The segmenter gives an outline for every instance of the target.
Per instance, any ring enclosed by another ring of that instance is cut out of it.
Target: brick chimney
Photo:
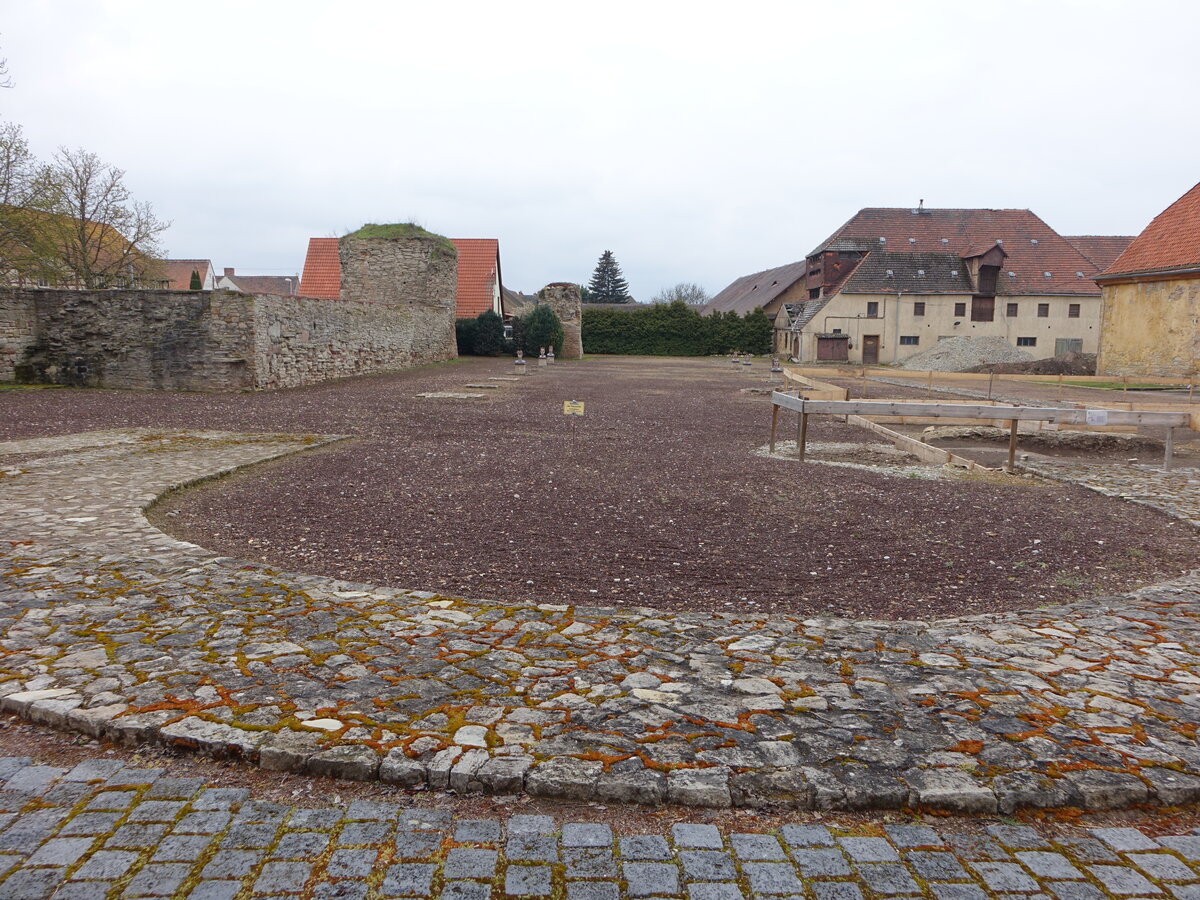
[[[224,267],[224,277],[234,277],[235,273],[235,268],[231,267]]]

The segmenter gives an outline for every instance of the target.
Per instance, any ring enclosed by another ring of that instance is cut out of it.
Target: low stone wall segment
[[[925,807],[967,812],[1009,812],[1020,807],[1170,805],[1200,800],[1200,655],[1200,575],[1127,595],[1012,614],[895,622],[752,615],[679,614],[663,619],[655,610],[571,607],[515,601],[503,605],[292,573],[216,555],[161,533],[141,511],[171,488],[324,443],[324,437],[183,432],[141,428],[0,444],[0,708],[38,722],[128,744],[155,742],[217,755],[236,755],[270,769],[472,792],[516,793],[580,800],[843,809]]]

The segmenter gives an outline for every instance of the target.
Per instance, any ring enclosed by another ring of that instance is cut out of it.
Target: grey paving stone
[[[113,831],[122,817],[122,813],[102,812],[78,814],[63,826],[59,833],[64,836],[99,835],[107,834]]]
[[[863,895],[860,887],[856,884],[845,882],[830,882],[816,881],[811,883],[811,887],[815,900],[863,900]]]
[[[552,817],[544,815],[514,815],[505,823],[508,836],[523,835],[551,835],[557,830]]]
[[[1118,897],[1131,896],[1150,896],[1162,894],[1162,890],[1151,883],[1134,869],[1122,866],[1100,865],[1089,865],[1087,869],[1091,875],[1101,882],[1106,890]]]
[[[168,825],[164,823],[123,824],[104,844],[105,849],[152,849],[167,831]]]
[[[917,894],[921,893],[921,889],[913,879],[904,866],[898,863],[872,863],[857,865],[857,871],[863,882],[876,894],[887,896]]]
[[[440,834],[433,832],[417,832],[401,831],[396,834],[394,840],[395,854],[396,858],[406,860],[426,860],[439,850],[442,842]]]
[[[95,841],[93,837],[81,837],[79,838],[58,838],[49,840],[26,860],[25,865],[30,867],[47,866],[53,866],[57,867],[73,865],[87,853]]]
[[[124,875],[138,858],[138,854],[133,852],[100,850],[94,853],[77,869],[73,873],[71,878],[75,880],[114,879]]]
[[[235,824],[262,824],[279,825],[285,822],[292,809],[282,804],[271,802],[249,800],[243,803],[237,812],[234,820]]]
[[[834,847],[836,843],[830,830],[824,826],[798,825],[786,825],[779,830],[784,841],[789,847],[796,848],[821,847]]]
[[[193,797],[204,785],[204,780],[199,778],[172,777],[166,776],[157,779],[143,795],[143,800],[187,800]]]
[[[851,870],[845,855],[840,849],[833,848],[797,849],[792,855],[804,878],[827,878],[851,875]]]
[[[620,900],[620,890],[616,884],[609,882],[573,882],[567,884],[567,900]],[[714,898],[714,900],[720,900],[720,898]]]
[[[297,830],[323,830],[330,829],[341,821],[341,811],[336,809],[319,809],[302,808],[294,810],[287,821],[287,828]]]
[[[1186,884],[1182,885],[1174,884],[1168,884],[1166,887],[1170,894],[1178,900],[1200,900],[1200,884]]]
[[[124,764],[120,760],[97,759],[88,759],[78,764],[67,772],[63,777],[62,781],[75,782],[83,782],[102,781],[110,777],[123,768]]]
[[[199,858],[205,850],[214,840],[214,836],[202,835],[193,836],[185,835],[170,835],[160,841],[151,859],[156,862],[167,861],[193,861]]]
[[[367,900],[372,888],[371,884],[366,881],[343,881],[339,882],[319,882],[313,887],[309,900]]]
[[[1158,849],[1159,844],[1135,828],[1125,827],[1117,828],[1097,828],[1089,830],[1090,834],[1097,838],[1113,850],[1119,852],[1148,851]]]
[[[456,842],[465,843],[495,843],[500,840],[502,828],[501,822],[494,820],[466,820],[458,823],[455,828],[453,838]]]
[[[106,880],[96,881],[66,882],[53,891],[52,900],[96,900],[100,897],[104,897],[113,887],[114,882]]]
[[[376,845],[391,840],[393,833],[393,829],[390,823],[370,822],[350,822],[343,826],[337,837],[336,842],[341,846],[355,846]]]
[[[677,823],[672,826],[672,834],[673,840],[677,847],[697,849],[723,849],[724,844],[719,830],[712,825],[689,823]]]
[[[42,795],[43,801],[56,806],[74,806],[92,791],[92,785],[79,783],[64,783],[60,781]]]
[[[1200,862],[1200,836],[1169,836],[1157,838],[1158,842],[1163,846],[1173,850],[1185,859],[1192,862]]]
[[[652,862],[630,862],[623,863],[622,869],[626,880],[628,896],[637,897],[675,896],[681,892],[677,868],[672,864]]]
[[[889,824],[884,826],[884,830],[893,844],[899,848],[942,847],[944,842],[934,829],[927,826],[900,824]]]
[[[231,819],[231,814],[227,811],[205,811],[188,813],[173,827],[173,834],[215,834],[225,830]]]
[[[254,891],[258,893],[296,893],[302,890],[311,873],[311,864],[304,862],[268,862],[263,867],[254,885]]]
[[[678,853],[683,869],[684,877],[689,881],[732,881],[738,876],[731,855],[724,851],[694,850],[683,850]]]
[[[1089,882],[1069,881],[1055,882],[1051,881],[1044,884],[1048,891],[1058,900],[1108,900],[1107,895],[1095,886]]]
[[[970,877],[953,854],[942,851],[910,851],[904,855],[904,859],[918,876],[927,881],[943,881],[966,880]]]
[[[278,829],[278,825],[240,824],[233,824],[221,839],[221,847],[232,849],[242,849],[265,848],[273,844]]]
[[[936,900],[988,900],[988,894],[976,884],[960,884],[930,883],[930,887]]]
[[[193,801],[193,808],[198,811],[231,810],[247,800],[250,795],[249,789],[231,788],[220,788],[210,787],[202,790]]]
[[[400,810],[397,820],[400,828],[412,830],[443,831],[448,830],[452,817],[448,811],[427,809],[408,808]]]
[[[176,820],[187,805],[186,801],[170,801],[166,800],[154,801],[148,801],[144,800],[131,809],[126,821],[131,823],[156,822],[170,823]]]
[[[444,868],[444,876],[448,879],[479,878],[491,878],[495,874],[497,863],[497,852],[489,849],[463,848],[453,848],[447,855]]]
[[[619,845],[622,858],[629,860],[656,861],[669,860],[672,855],[669,844],[664,837],[657,835],[639,835],[620,838]]]
[[[1078,862],[1116,862],[1120,859],[1115,853],[1098,840],[1088,837],[1061,837],[1056,841],[1064,850]]]
[[[229,881],[200,881],[188,895],[187,900],[233,900],[242,888],[241,882]]]
[[[616,862],[612,850],[606,847],[568,847],[561,850],[562,860],[565,864],[566,878],[573,879],[615,878],[617,874]]]
[[[65,869],[55,868],[51,869],[32,869],[18,870],[8,877],[0,886],[4,891],[4,900],[46,900],[65,877]]]
[[[896,850],[886,839],[870,837],[841,837],[837,841],[855,863],[880,862],[897,862],[900,858]]]
[[[256,869],[264,857],[264,852],[253,850],[234,850],[220,849],[212,857],[204,867],[200,874],[202,879],[208,880],[229,879],[243,879]]]
[[[748,863],[743,866],[743,871],[748,879],[751,892],[755,894],[785,895],[802,895],[805,891],[792,866],[779,863]]]
[[[738,885],[729,883],[696,883],[688,885],[687,890],[689,900],[744,900],[745,894]]]
[[[337,879],[346,878],[365,878],[373,871],[380,852],[373,848],[353,848],[336,850],[330,857],[327,863],[325,873],[329,877]]]
[[[312,859],[322,854],[328,847],[331,837],[328,833],[312,831],[308,832],[293,832],[285,834],[281,837],[271,853],[271,858],[282,859]]]
[[[110,777],[105,781],[105,785],[118,787],[123,786],[130,786],[151,785],[164,775],[163,769],[149,768],[125,767]]]
[[[1047,849],[1051,846],[1036,830],[1027,826],[997,825],[987,826],[987,832],[1002,846],[1009,849],[1028,850],[1038,850]]]
[[[1036,877],[1059,880],[1081,879],[1085,878],[1084,873],[1075,867],[1067,857],[1059,853],[1040,851],[1021,851],[1014,854]]]
[[[137,800],[137,792],[132,790],[105,790],[97,793],[84,807],[86,811],[125,811]]]
[[[122,891],[122,897],[171,897],[187,877],[191,869],[191,865],[183,863],[153,863],[142,868]]]
[[[34,794],[39,794],[44,792],[64,774],[66,770],[57,767],[47,766],[26,766],[14,773],[6,782],[4,789],[21,793]]]
[[[505,875],[504,888],[505,894],[509,896],[548,896],[552,890],[552,871],[549,866],[541,865],[513,865],[508,867]]]
[[[1197,874],[1188,865],[1175,856],[1165,853],[1131,853],[1126,856],[1126,860],[1133,863],[1153,878],[1160,881],[1187,881],[1197,879]]]
[[[1014,863],[976,861],[970,864],[971,868],[982,878],[988,889],[994,892],[1031,892],[1039,890],[1038,886],[1020,866]]]
[[[967,833],[947,833],[942,836],[950,850],[962,860],[971,861],[1006,861],[1011,858],[1010,854],[989,836],[983,836]]]
[[[380,888],[381,895],[385,897],[429,897],[432,891],[432,882],[436,868],[434,864],[416,863],[402,863],[389,867]]]
[[[530,834],[510,835],[506,843],[505,852],[508,861],[533,862],[558,862],[558,843],[553,837]]]
[[[446,883],[438,900],[489,900],[492,892],[491,885],[473,881],[451,881]]]
[[[346,812],[345,818],[349,821],[393,821],[397,819],[401,811],[398,805],[379,801],[363,800],[356,800],[351,802]]]
[[[562,847],[610,847],[613,843],[613,834],[610,826],[599,824],[569,823],[562,826],[560,841]]]
[[[729,836],[730,843],[739,861],[781,861],[786,860],[786,855],[777,838],[769,834],[735,833]]]

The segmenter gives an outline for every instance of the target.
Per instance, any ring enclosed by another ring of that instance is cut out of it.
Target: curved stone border
[[[129,744],[153,741],[256,762],[265,768],[463,791],[515,792],[582,800],[857,809],[923,806],[966,812],[1010,811],[1021,806],[1172,804],[1200,799],[1200,657],[1196,656],[1200,579],[1196,574],[1134,594],[1021,613],[906,622],[699,614],[662,618],[655,610],[489,603],[293,574],[212,554],[155,530],[140,511],[172,487],[327,442],[323,438],[134,430],[0,444],[0,525],[4,570],[0,590],[0,708],[39,722]]]

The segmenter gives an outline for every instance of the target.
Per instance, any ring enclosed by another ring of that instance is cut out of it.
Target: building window
[[[958,302],[954,304],[954,316],[966,316],[966,302]]]
[[[1049,317],[1049,303],[1039,303],[1037,309],[1037,317]]]
[[[879,303],[876,301],[871,301],[866,304],[867,309],[866,313],[867,317],[874,318],[879,316]]]
[[[971,320],[975,322],[990,322],[994,321],[995,308],[995,301],[993,297],[976,297],[972,299]]]
[[[925,302],[919,301],[914,302],[913,311],[913,315],[919,317],[925,316],[925,309],[926,305]]]
[[[809,290],[808,294],[810,299],[819,299],[821,288],[814,288]]]
[[[899,337],[899,344],[903,346],[914,346],[919,344],[919,336],[902,336]]]
[[[1037,342],[1037,337],[1018,337],[1016,340],[1016,346],[1021,347],[1035,347]]]
[[[1068,318],[1080,318],[1080,304],[1076,303],[1073,303],[1068,305]]]
[[[1068,352],[1083,353],[1083,338],[1056,339],[1055,346],[1055,356]]]
[[[1008,303],[1006,309],[1006,317],[1017,317],[1018,313],[1018,303]]]

